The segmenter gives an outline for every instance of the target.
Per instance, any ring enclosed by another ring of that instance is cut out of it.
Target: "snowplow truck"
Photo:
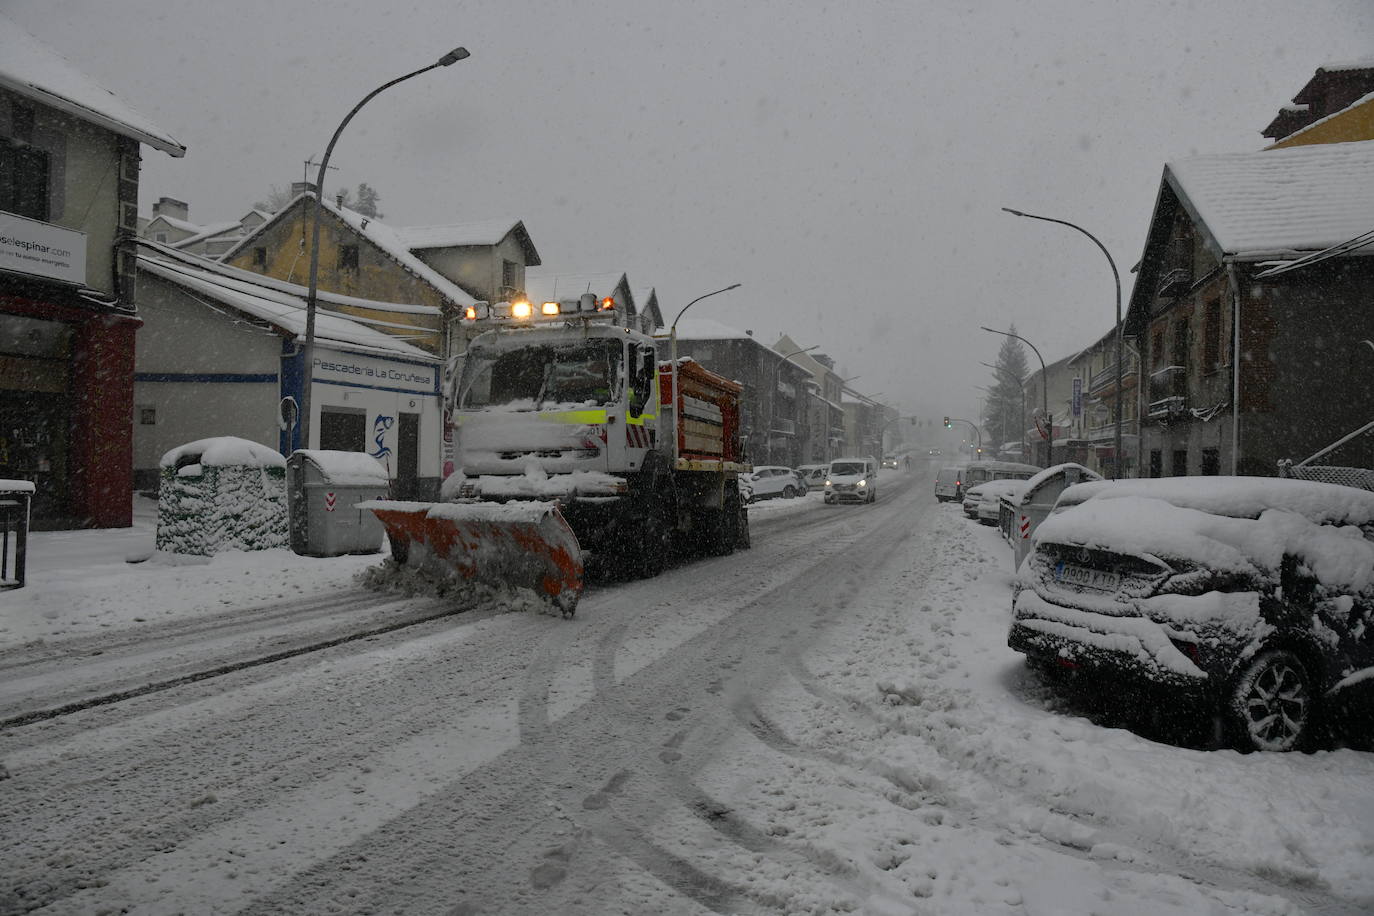
[[[372,507],[387,528],[395,560],[412,565],[443,563],[465,578],[526,585],[571,617],[588,566],[620,579],[656,576],[673,556],[688,553],[722,555],[748,545],[748,516],[739,492],[738,476],[747,471],[740,430],[741,385],[689,360],[660,360],[655,338],[627,325],[611,301],[588,296],[534,307],[521,301],[469,308],[468,317],[488,327],[472,340],[446,387],[446,477],[438,504],[398,503]]]

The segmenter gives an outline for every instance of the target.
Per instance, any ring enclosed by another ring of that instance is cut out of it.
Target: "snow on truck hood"
[[[1350,518],[1374,518],[1374,495],[1332,486],[1300,487],[1266,500],[1264,490],[1275,483],[1308,483],[1263,479],[1266,488],[1213,478],[1182,480],[1140,482],[1169,484],[1161,487],[1114,483],[1093,483],[1070,488],[1061,499],[1060,508],[1038,527],[1036,541],[1097,548],[1120,554],[1160,558],[1263,581],[1274,581],[1285,555],[1295,556],[1310,569],[1320,585],[1343,592],[1374,593],[1374,544]],[[1368,503],[1368,515],[1360,503]]]

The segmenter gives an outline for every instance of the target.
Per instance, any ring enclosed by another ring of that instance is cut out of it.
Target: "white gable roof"
[[[548,301],[558,298],[575,298],[589,291],[600,298],[612,295],[626,279],[625,273],[563,274],[553,275],[526,271],[526,294],[532,302]]]
[[[0,16],[0,86],[118,134],[137,140],[176,157],[185,156],[185,147],[112,93],[89,78],[64,57],[4,16]]]
[[[508,219],[487,220],[426,227],[398,227],[393,230],[399,242],[409,250],[450,247],[494,245],[502,240],[520,224],[520,220]]]
[[[146,242],[140,242],[139,268],[251,316],[267,322],[300,340],[305,336],[307,288],[278,281],[265,284],[262,276]],[[372,325],[382,324],[400,328],[407,327],[398,323],[369,321],[330,311],[326,305],[336,303],[381,310],[389,308],[390,304],[320,293],[318,297],[315,332],[317,342],[340,349],[435,362],[437,357],[396,337],[375,329]],[[435,333],[429,329],[415,327],[416,333]],[[429,313],[437,313],[438,309],[428,308]]]
[[[1324,249],[1341,243],[1374,229],[1374,140],[1194,157],[1167,164],[1166,177],[1192,209],[1225,255],[1240,260],[1258,260]]]

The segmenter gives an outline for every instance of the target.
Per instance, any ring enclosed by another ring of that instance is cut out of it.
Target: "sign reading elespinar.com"
[[[51,224],[0,211],[0,270],[22,273],[74,284],[86,284],[86,234]]]

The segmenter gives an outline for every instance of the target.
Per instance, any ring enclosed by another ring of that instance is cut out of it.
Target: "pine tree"
[[[1023,414],[1023,384],[1027,374],[1027,359],[1020,340],[1005,336],[998,353],[992,380],[988,387],[990,391],[984,410],[983,424],[988,439],[1000,445],[1005,442],[1022,440],[1029,418]],[[1010,330],[1015,333],[1013,325]]]

